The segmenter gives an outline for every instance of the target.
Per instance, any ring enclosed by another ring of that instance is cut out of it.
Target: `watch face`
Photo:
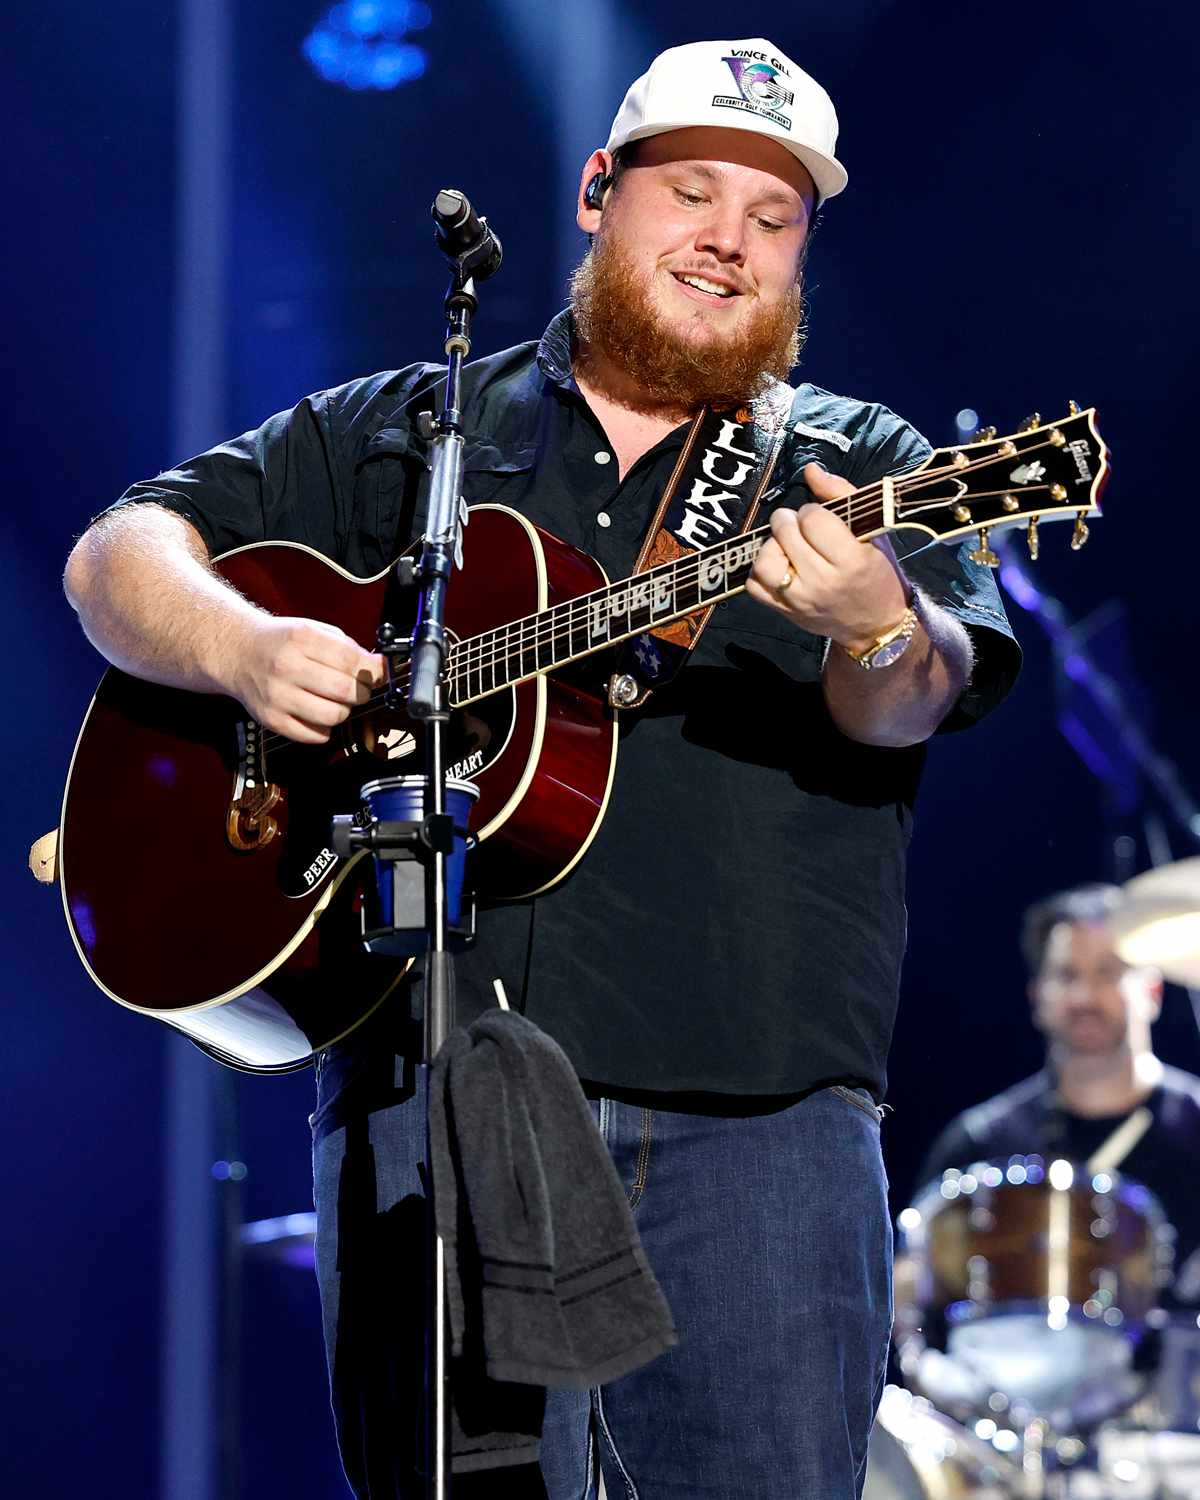
[[[905,651],[909,643],[911,636],[903,635],[879,647],[870,657],[870,669],[875,669],[888,666],[897,660]]]

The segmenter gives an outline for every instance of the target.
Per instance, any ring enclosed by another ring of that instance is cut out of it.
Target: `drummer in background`
[[[928,1153],[918,1181],[924,1187],[950,1168],[964,1169],[975,1162],[1035,1154],[1093,1165],[1093,1170],[1118,1170],[1156,1193],[1176,1233],[1175,1280],[1163,1301],[1176,1307],[1200,1303],[1200,1200],[1195,1181],[1200,1159],[1200,1079],[1164,1064],[1154,1055],[1150,1030],[1161,1009],[1162,977],[1155,969],[1129,967],[1114,951],[1104,923],[1123,901],[1117,886],[1085,885],[1052,896],[1026,911],[1021,944],[1031,975],[1028,987],[1034,1023],[1047,1040],[1045,1069],[960,1115],[945,1128]]]

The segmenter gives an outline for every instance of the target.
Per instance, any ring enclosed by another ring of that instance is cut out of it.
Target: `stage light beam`
[[[355,90],[390,90],[423,76],[428,60],[424,49],[407,39],[411,32],[423,30],[432,20],[431,8],[420,0],[344,0],[331,8],[304,40],[301,50],[316,73],[328,82]]]

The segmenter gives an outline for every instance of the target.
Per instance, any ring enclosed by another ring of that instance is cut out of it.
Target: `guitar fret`
[[[469,645],[469,652],[466,671],[468,688],[472,696],[476,696],[482,692],[482,663],[486,656],[486,636],[474,639]]]
[[[569,656],[570,629],[569,624],[570,618],[569,605],[565,606],[559,605],[552,612],[551,647],[553,664],[559,664]]]
[[[672,571],[673,593],[673,609],[677,611],[692,608],[701,603],[703,596],[700,582],[705,561],[700,560],[689,570],[690,576],[686,574],[680,579],[680,561],[673,564]],[[699,558],[704,559],[703,552]]]
[[[640,632],[649,628],[652,622],[653,581],[644,580],[630,584],[629,593],[628,628]]]
[[[519,656],[522,676],[534,675],[537,669],[536,648],[536,640],[537,616],[531,621],[525,621],[521,623],[520,633]]]
[[[533,634],[533,657],[536,670],[543,670],[549,663],[547,649],[547,633],[542,615],[536,618]]]
[[[514,644],[511,638],[514,625],[511,622],[504,627],[501,641],[497,643],[497,649],[503,652],[503,681],[506,686],[519,676],[520,663],[519,649],[514,650]]]
[[[571,606],[569,644],[572,656],[580,656],[586,652],[590,643],[588,624],[589,613],[587,604],[578,605],[573,602]]]

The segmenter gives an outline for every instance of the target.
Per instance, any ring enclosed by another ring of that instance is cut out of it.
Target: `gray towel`
[[[466,1030],[453,1032],[433,1063],[430,1122],[435,1212],[447,1255],[448,1293],[454,1353],[480,1339],[488,1375],[497,1380],[543,1386],[584,1388],[618,1378],[676,1343],[668,1307],[643,1255],[626,1196],[570,1063],[558,1045],[519,1014],[493,1009]]]

